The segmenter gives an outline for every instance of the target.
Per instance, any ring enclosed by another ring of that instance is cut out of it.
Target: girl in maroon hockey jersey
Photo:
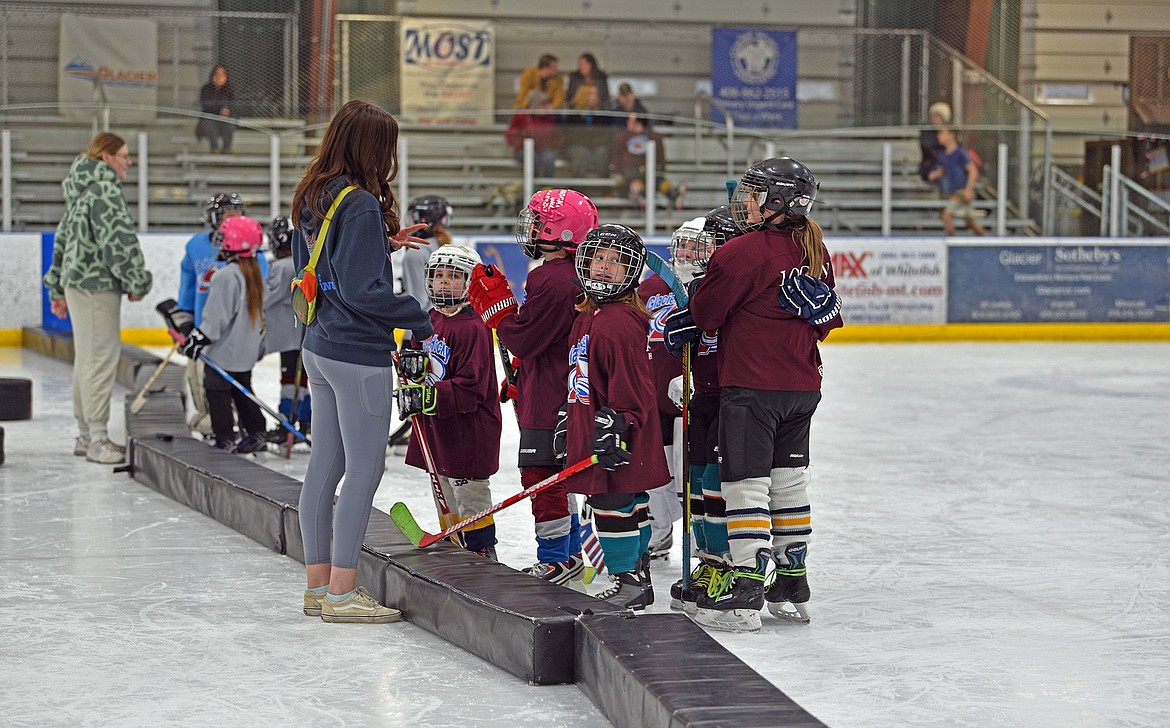
[[[566,436],[567,462],[576,462],[595,454],[601,468],[592,468],[572,477],[567,485],[570,492],[586,494],[612,583],[598,596],[628,608],[643,609],[653,602],[648,550],[650,529],[647,517],[648,491],[671,481],[661,444],[660,424],[647,343],[649,315],[636,289],[647,254],[639,235],[623,225],[606,224],[590,232],[576,253],[576,273],[587,295],[572,326]]]
[[[520,429],[519,464],[522,487],[528,487],[560,471],[563,465],[553,453],[553,437],[559,413],[565,402],[570,331],[580,293],[573,267],[572,254],[598,222],[597,209],[588,197],[574,190],[554,189],[536,192],[518,218],[515,236],[526,256],[543,262],[527,275],[524,304],[519,306],[503,274],[493,266],[476,266],[468,295],[471,304],[489,327],[496,329],[499,339],[523,363],[518,369],[516,405]],[[564,486],[555,486],[532,498],[537,544],[537,563],[523,571],[556,584],[582,579],[584,568],[576,511]]]
[[[808,622],[804,604],[810,599],[804,563],[812,526],[808,493],[809,433],[812,416],[820,400],[821,361],[817,345],[831,330],[842,325],[830,259],[819,226],[808,218],[818,185],[808,167],[788,157],[766,160],[746,170],[731,200],[736,226],[747,233],[729,241],[714,255],[687,309],[674,313],[667,321],[668,333],[719,330],[718,366],[720,387],[719,434],[720,475],[727,516],[728,540],[735,569],[721,576],[697,599],[695,621],[713,628],[734,631],[760,630],[759,611],[766,601],[775,616]],[[770,586],[765,584],[767,564],[774,559],[776,566]]]
[[[395,391],[401,418],[421,414],[414,421],[429,448],[440,484],[452,513],[452,523],[490,507],[492,502],[488,479],[498,470],[502,422],[497,390],[492,334],[467,303],[467,289],[472,270],[482,262],[475,250],[462,246],[446,246],[433,251],[425,266],[426,289],[434,308],[428,313],[436,334],[424,343],[410,342],[413,347],[400,352],[398,371],[409,383]],[[495,521],[489,516],[463,531],[467,549],[495,560]],[[420,439],[412,436],[409,441],[405,463],[423,469],[427,468]]]

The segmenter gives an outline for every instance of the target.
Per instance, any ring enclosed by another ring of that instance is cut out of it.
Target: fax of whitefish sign
[[[403,116],[421,123],[491,124],[494,105],[494,28],[488,23],[417,19],[404,19],[401,25],[401,62],[400,66]]]
[[[1101,240],[1088,244],[1066,241],[1039,242],[1030,239],[1025,243],[1008,242],[950,247],[949,305],[949,321],[990,323],[1011,322],[1034,323],[1063,322],[1165,322],[1170,320],[1170,246],[1118,240]]]
[[[90,105],[125,104],[143,107],[133,112],[134,117],[153,116],[158,99],[158,57],[157,24],[151,19],[124,17],[99,17],[64,13],[60,17],[58,99],[63,104],[85,104]],[[64,107],[62,113],[73,118],[92,118],[95,113],[93,108]],[[109,112],[115,121],[120,115],[116,108]]]
[[[723,115],[718,106],[727,110],[737,125],[760,128],[795,128],[797,124],[797,32],[790,30],[715,28],[712,33],[712,94],[718,103],[712,110],[712,119],[722,123]]]
[[[836,289],[842,300],[842,315],[847,324],[937,324],[946,322],[946,297],[945,286],[947,271],[946,247],[942,242],[923,239],[873,238],[847,238],[825,241],[831,253]]]

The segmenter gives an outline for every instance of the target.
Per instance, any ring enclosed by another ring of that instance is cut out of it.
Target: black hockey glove
[[[180,352],[185,356],[193,360],[197,360],[204,349],[212,343],[200,329],[193,327],[180,347]]]
[[[558,419],[555,427],[553,441],[553,450],[555,459],[560,460],[564,460],[567,452],[567,405],[563,405],[558,412]]]
[[[405,349],[398,353],[396,367],[401,377],[409,382],[422,383],[429,371],[430,358],[427,352],[417,349]]]
[[[685,345],[699,340],[702,334],[691,315],[688,306],[676,310],[667,316],[664,321],[664,343],[667,350],[673,357],[681,359]]]
[[[704,262],[704,269],[693,277],[691,281],[687,285],[688,300],[693,299],[693,298],[701,285],[706,273]]]
[[[595,413],[594,420],[595,429],[594,438],[594,453],[600,466],[605,470],[612,471],[631,462],[631,457],[622,439],[622,435],[629,429],[629,425],[624,418],[608,406],[603,406]]]
[[[410,384],[395,390],[394,394],[399,413],[399,419],[404,420],[412,416],[419,414],[430,416],[437,413],[437,390],[433,385]]]
[[[779,305],[790,313],[804,319],[814,326],[821,326],[836,318],[840,312],[840,301],[836,292],[823,281],[806,274],[800,274],[786,278],[781,285],[778,297]]]

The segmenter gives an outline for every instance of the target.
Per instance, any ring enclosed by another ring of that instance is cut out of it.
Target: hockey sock
[[[649,527],[646,508],[647,498],[644,493],[640,493],[641,501],[632,494],[624,504],[616,505],[622,494],[601,496],[603,508],[591,497],[595,529],[602,547],[607,568],[611,574],[635,571],[640,555],[647,551],[649,540]]]
[[[635,495],[635,518],[639,520],[639,536],[640,534],[638,556],[640,557],[648,553],[649,544],[653,534],[652,533],[649,511],[649,497],[647,493],[639,493]],[[640,517],[637,515],[640,511],[642,515]]]
[[[708,551],[713,554],[721,556],[729,556],[726,506],[723,497],[718,464],[708,464],[704,467],[702,480],[704,523],[703,529]]]
[[[537,560],[542,563],[558,563],[568,561],[570,557],[570,541],[571,520],[568,505],[567,493],[563,485],[552,487],[531,499],[532,511],[534,515],[537,547]],[[529,467],[521,470],[521,487],[527,488],[556,473],[553,469]]]
[[[694,544],[697,550],[706,550],[706,540],[704,532],[703,484],[702,479],[704,465],[689,464],[689,497],[691,513],[691,531]]]
[[[754,477],[731,482],[722,483],[721,488],[727,511],[728,541],[733,562],[737,567],[755,568],[757,552],[762,549],[771,550],[772,544],[770,531],[771,523],[769,508],[769,488],[771,481],[769,477]]]
[[[790,544],[810,541],[812,532],[811,523],[811,510],[807,487],[811,479],[807,468],[775,468],[770,471],[770,497],[771,539],[774,552],[778,555],[783,554],[786,547]]]
[[[302,390],[301,396],[297,404],[297,419],[299,422],[306,423],[311,421],[311,399],[310,395]]]
[[[286,419],[291,420],[293,413],[293,401],[291,395],[287,397],[282,396],[279,402],[278,411]]]
[[[489,479],[449,478],[440,475],[440,483],[446,486],[445,492],[450,492],[454,509],[458,515],[456,521],[486,509],[492,505]],[[471,525],[463,531],[465,548],[472,551],[479,551],[497,544],[494,518],[490,516]]]
[[[571,525],[569,537],[568,551],[570,555],[581,554],[583,545],[581,524],[579,516],[576,512],[575,503],[570,503],[570,521]]]
[[[463,531],[465,542],[465,548],[470,551],[480,551],[495,545],[497,543],[495,523],[492,522],[487,525],[476,528],[469,527]]]

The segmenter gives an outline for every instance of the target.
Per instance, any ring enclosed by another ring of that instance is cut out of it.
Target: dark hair
[[[538,68],[545,68],[549,67],[553,64],[558,62],[559,59],[555,56],[551,54],[544,54],[538,59]]]
[[[224,70],[225,78],[225,85],[229,82],[230,76],[225,66],[221,64],[217,64],[210,70],[209,76],[208,83],[214,83],[215,72],[220,69]]]
[[[578,57],[587,61],[590,66],[590,76],[594,76],[600,71],[596,58],[592,53],[587,52],[582,54]]]
[[[396,204],[390,183],[398,173],[397,146],[399,127],[393,116],[381,108],[365,101],[353,100],[346,103],[332,119],[322,139],[317,155],[310,164],[294,193],[292,209],[296,215],[306,207],[317,220],[323,219],[332,200],[328,196],[328,186],[335,178],[344,177],[352,184],[370,193],[378,200],[387,234],[394,235],[400,230],[399,218],[394,208]]]
[[[115,155],[126,143],[120,136],[111,132],[100,132],[92,139],[86,152],[86,156],[96,159],[101,159],[103,154]]]

